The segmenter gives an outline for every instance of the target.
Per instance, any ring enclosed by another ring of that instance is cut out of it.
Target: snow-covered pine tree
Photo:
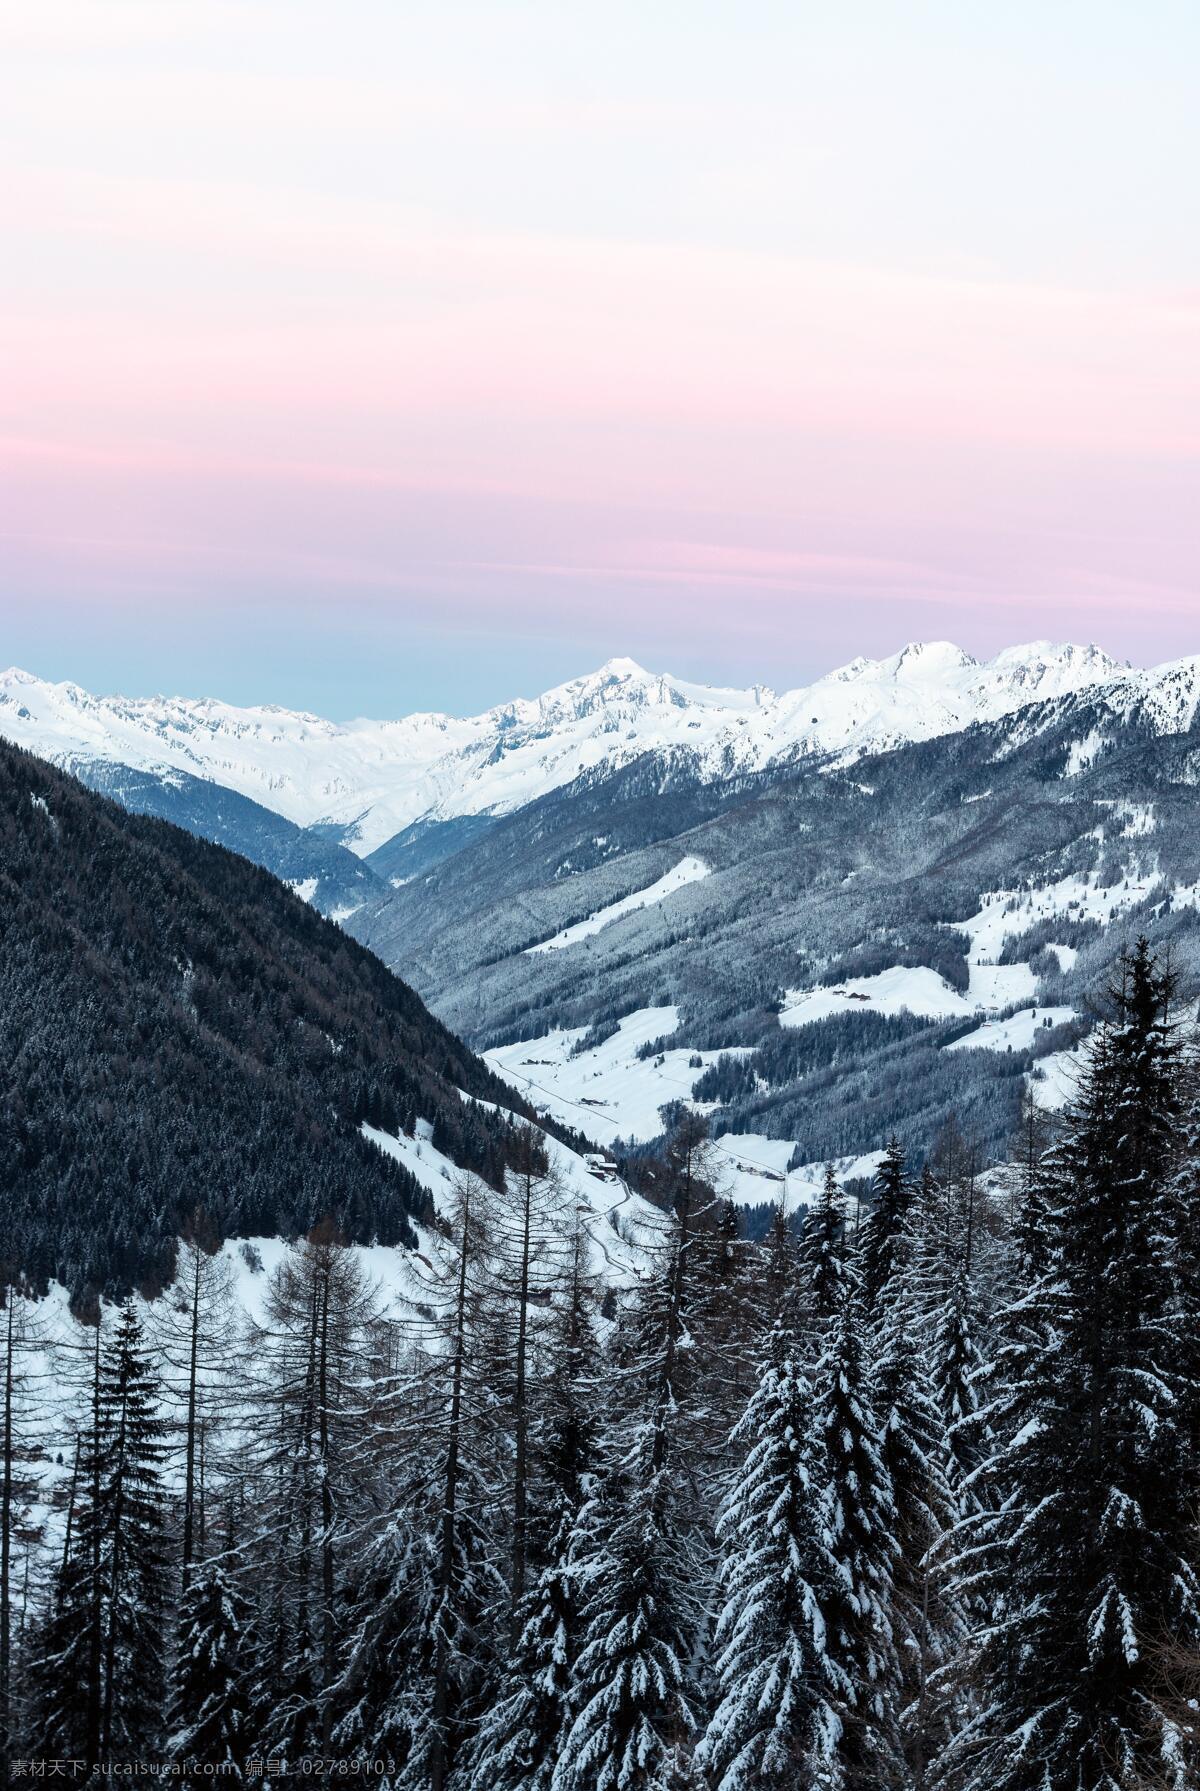
[[[1123,964],[1123,975],[1052,1160],[1051,1263],[1038,1295],[1041,1347],[1031,1350],[1017,1398],[1023,1420],[1002,1451],[997,1470],[1008,1490],[1002,1547],[996,1549],[993,1612],[980,1643],[985,1697],[980,1711],[946,1752],[945,1779],[970,1791],[1039,1791],[1062,1785],[1077,1791],[1129,1791],[1147,1784],[1188,1785],[1188,1764],[1152,1657],[1158,1637],[1183,1650],[1200,1648],[1200,1591],[1195,1570],[1194,1494],[1173,1366],[1171,1167],[1179,1120],[1179,1049],[1167,1017],[1173,986],[1142,940]]]
[[[348,1640],[341,1674],[328,1695],[332,1749],[345,1759],[388,1757],[397,1763],[395,1785],[427,1786],[440,1566],[439,1538],[433,1513],[434,1489],[425,1478],[414,1477],[414,1483],[400,1487],[392,1516],[356,1559],[346,1592]]]
[[[980,1507],[987,1495],[977,1476],[989,1453],[988,1417],[981,1411],[978,1384],[984,1373],[984,1363],[975,1343],[972,1320],[972,1288],[965,1264],[959,1264],[950,1295],[939,1313],[932,1342],[929,1369],[933,1393],[940,1409],[941,1429],[945,1452],[945,1476],[960,1516]]]
[[[761,1258],[757,1246],[741,1236],[738,1211],[732,1200],[722,1199],[697,1232],[689,1329],[695,1354],[699,1396],[707,1414],[707,1447],[714,1469],[721,1473],[730,1429],[743,1409],[754,1381],[755,1359],[761,1332]]]
[[[70,1532],[51,1607],[41,1631],[32,1668],[33,1704],[30,1739],[48,1755],[80,1758],[92,1764],[154,1757],[160,1736],[165,1702],[166,1627],[172,1591],[168,1501],[161,1478],[166,1449],[158,1413],[160,1390],[133,1306],[122,1307],[112,1340],[103,1348],[98,1326],[94,1345],[90,1415],[83,1429]]]
[[[899,1671],[891,1620],[892,1580],[897,1551],[895,1496],[883,1458],[879,1421],[872,1406],[863,1337],[864,1308],[853,1287],[830,1329],[814,1378],[816,1418],[824,1452],[830,1504],[830,1549],[838,1569],[828,1614],[828,1650],[851,1687],[838,1753],[847,1791],[876,1791],[900,1772],[897,1712]]]
[[[166,1626],[172,1598],[168,1499],[161,1479],[167,1451],[159,1412],[162,1392],[133,1304],[125,1304],[119,1316],[112,1344],[102,1359],[100,1384],[102,1553],[101,1560],[101,1595],[104,1607],[100,1760],[144,1758],[154,1753],[161,1732],[165,1701]]]
[[[711,1540],[698,1488],[706,1415],[697,1409],[697,1385],[688,1328],[696,1218],[694,1203],[704,1195],[693,1168],[681,1178],[679,1209],[668,1223],[650,1275],[619,1324],[610,1358],[613,1377],[607,1450],[609,1465],[597,1495],[583,1509],[569,1553],[582,1604],[581,1636],[571,1700],[571,1723],[553,1776],[554,1791],[667,1791],[683,1782],[695,1721],[691,1670],[709,1577]],[[685,1125],[676,1135],[676,1150],[694,1161],[704,1134]]]
[[[1177,1148],[1169,1195],[1173,1280],[1171,1329],[1174,1340],[1173,1364],[1180,1403],[1180,1423],[1186,1439],[1191,1476],[1200,1484],[1200,1039],[1193,1038],[1182,1062],[1180,1079],[1181,1121],[1177,1135]]]
[[[242,1782],[248,1755],[253,1752],[243,1641],[248,1617],[247,1606],[220,1564],[210,1561],[194,1569],[181,1598],[167,1757],[187,1768],[218,1768],[223,1781]]]
[[[552,1779],[553,1791],[679,1791],[686,1784],[695,1719],[689,1669],[694,1649],[685,1551],[674,1527],[669,1465],[652,1466],[656,1432],[647,1427],[629,1459],[608,1473],[598,1496],[583,1511],[572,1546],[572,1567],[582,1594],[582,1632],[572,1691],[573,1719],[565,1735]]]
[[[874,1205],[863,1225],[859,1246],[864,1301],[868,1309],[872,1309],[883,1291],[891,1272],[894,1251],[912,1195],[912,1185],[908,1175],[906,1152],[893,1135],[875,1174],[873,1185]]]
[[[841,1313],[850,1283],[850,1269],[847,1255],[846,1222],[841,1193],[831,1164],[827,1168],[820,1196],[808,1212],[797,1252],[800,1310],[813,1354],[820,1353],[829,1324]]]
[[[49,1604],[31,1639],[26,1743],[31,1754],[42,1757],[81,1758],[90,1770],[100,1759],[104,1603],[102,1573],[104,1519],[101,1500],[102,1428],[101,1418],[102,1312],[97,1307],[94,1335],[88,1350],[87,1412],[78,1429],[62,1560],[55,1575]]]
[[[762,1290],[757,1327],[760,1337],[766,1339],[777,1324],[782,1323],[797,1331],[801,1320],[802,1288],[799,1273],[798,1243],[782,1199],[774,1209],[762,1252]]]
[[[872,1394],[881,1429],[881,1455],[891,1484],[894,1507],[891,1615],[899,1667],[900,1736],[913,1791],[925,1791],[931,1764],[946,1739],[951,1718],[945,1672],[963,1638],[965,1620],[950,1579],[947,1549],[959,1511],[945,1472],[948,1453],[944,1418],[929,1375],[928,1335],[922,1321],[925,1298],[925,1200],[930,1185],[924,1180],[915,1192],[896,1247],[892,1273],[881,1300],[873,1339]]]
[[[49,1410],[44,1327],[38,1323],[37,1305],[14,1271],[0,1263],[0,1462],[0,1783],[5,1783],[21,1729],[19,1641],[25,1600],[23,1590],[41,1529],[36,1509],[45,1495],[38,1470]]]
[[[837,1756],[844,1709],[854,1701],[855,1688],[827,1646],[829,1612],[839,1568],[831,1553],[830,1519],[820,1442],[815,1433],[811,1397],[794,1330],[780,1322],[773,1330],[759,1366],[757,1384],[732,1440],[747,1453],[728,1490],[717,1525],[722,1547],[721,1591],[725,1600],[716,1627],[716,1705],[696,1753],[698,1765],[718,1791],[753,1791],[771,1786],[820,1788],[841,1783]]]

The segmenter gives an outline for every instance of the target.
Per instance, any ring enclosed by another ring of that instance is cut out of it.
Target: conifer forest
[[[37,1289],[11,1273],[3,1307],[0,1738],[9,1783],[59,1762],[75,1774],[140,1769],[241,1782],[274,1773],[344,1776],[407,1791],[1183,1791],[1200,1776],[1200,1056],[1177,1016],[1173,971],[1142,941],[1120,961],[1067,1111],[1049,1116],[1027,1098],[1006,1162],[981,1173],[970,1143],[949,1126],[918,1162],[893,1143],[867,1196],[846,1197],[833,1175],[799,1227],[777,1210],[761,1239],[742,1236],[704,1120],[684,1110],[661,1151],[637,1165],[657,1217],[638,1276],[599,1276],[540,1130],[526,1123],[491,1182],[463,1169],[441,1204],[406,1300],[385,1302],[365,1254],[326,1219],[257,1268],[258,1303],[236,1299],[231,1259],[197,1199],[165,1290],[83,1305],[56,1331]],[[60,1462],[56,1497],[36,1521],[32,1468],[55,1437]]]

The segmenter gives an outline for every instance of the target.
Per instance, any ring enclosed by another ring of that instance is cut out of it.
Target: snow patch
[[[1078,777],[1094,764],[1101,750],[1107,743],[1105,736],[1097,730],[1092,730],[1083,738],[1072,743],[1066,765],[1061,775],[1064,780]]]
[[[1038,1030],[1063,1024],[1074,1017],[1074,1010],[1069,1007],[1034,1008],[1023,1010],[1005,1019],[985,1022],[971,1032],[947,1045],[946,1050],[985,1049],[1000,1051],[1012,1050],[1023,1052],[1032,1050]]]
[[[801,1026],[844,1012],[868,1011],[895,1016],[906,1012],[922,1017],[937,1018],[965,1016],[975,1011],[970,1001],[953,989],[937,971],[926,966],[893,968],[869,977],[851,979],[832,987],[785,991],[783,1009],[779,1016],[780,1026]]]
[[[483,1053],[488,1066],[522,1092],[534,1107],[606,1144],[619,1137],[641,1142],[657,1138],[664,1129],[659,1109],[668,1102],[689,1101],[700,1074],[723,1054],[749,1055],[749,1046],[699,1052],[680,1047],[640,1060],[637,1049],[675,1031],[679,1012],[673,1005],[642,1009],[622,1019],[614,1035],[575,1056],[572,1051],[586,1035],[587,1028],[561,1029],[539,1038],[498,1047]]]
[[[589,917],[561,931],[550,939],[528,948],[524,955],[534,955],[564,949],[596,933],[625,916],[660,903],[682,887],[705,878],[710,874],[709,867],[699,858],[689,856],[651,885],[604,907]]]

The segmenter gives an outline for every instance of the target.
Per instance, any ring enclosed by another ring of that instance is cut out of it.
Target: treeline
[[[383,1784],[426,1791],[1140,1791],[1194,1786],[1200,1769],[1200,1534],[1200,1065],[1174,1026],[1171,979],[1143,944],[1125,963],[1074,1104],[1057,1130],[1027,1102],[1010,1163],[988,1173],[952,1133],[915,1179],[898,1144],[889,1148],[860,1224],[830,1177],[798,1240],[780,1214],[762,1244],[739,1240],[701,1121],[684,1119],[656,1171],[662,1223],[641,1226],[645,1273],[597,1283],[598,1236],[579,1225],[533,1137],[499,1192],[465,1175],[445,1211],[434,1261],[409,1258],[407,1300],[386,1310],[334,1229],[319,1227],[274,1272],[255,1324],[234,1322],[223,1264],[199,1229],[183,1246],[176,1284],[141,1317],[128,1305],[82,1336],[67,1508],[55,1532],[53,1572],[10,1622],[3,1688],[11,1759],[156,1760],[243,1776],[264,1756],[369,1763]],[[19,1506],[26,1301],[11,1297],[5,1512]]]

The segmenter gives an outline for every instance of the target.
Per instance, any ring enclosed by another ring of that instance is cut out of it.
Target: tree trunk
[[[183,1593],[188,1589],[194,1550],[194,1527],[198,1334],[200,1301],[201,1255],[198,1243],[192,1243],[194,1266],[191,1312],[191,1327],[186,1437],[186,1451],[181,1579]]]
[[[322,1690],[327,1691],[335,1678],[334,1541],[334,1514],[330,1467],[330,1438],[328,1392],[328,1354],[331,1265],[327,1254],[324,1261],[318,1383],[320,1476],[322,1534]],[[327,1699],[323,1698],[322,1732],[324,1749],[328,1752],[331,1713]]]
[[[15,1295],[11,1284],[8,1290],[7,1307],[2,1454],[2,1487],[0,1491],[0,1779],[7,1783],[10,1729],[11,1638],[11,1610],[10,1587],[12,1515],[13,1441],[12,1411],[14,1374],[13,1368]]]
[[[514,1527],[512,1575],[512,1608],[514,1620],[525,1589],[527,1544],[527,1460],[528,1426],[526,1387],[530,1255],[533,1190],[532,1167],[527,1163],[524,1179],[523,1223],[519,1291],[519,1304],[514,1397],[515,1444]]]
[[[101,1312],[97,1313],[92,1395],[92,1448],[91,1472],[92,1530],[89,1644],[85,1759],[89,1770],[97,1765],[100,1757],[102,1676],[102,1622],[103,1618],[101,1576],[100,1493],[100,1390]]]
[[[469,1240],[469,1201],[464,1203],[461,1249],[456,1302],[450,1417],[443,1502],[442,1540],[439,1597],[439,1627],[437,1644],[434,1710],[434,1744],[431,1765],[431,1791],[444,1791],[448,1764],[446,1734],[449,1712],[449,1652],[447,1630],[448,1608],[453,1587],[462,1394],[464,1368],[467,1267]]]

